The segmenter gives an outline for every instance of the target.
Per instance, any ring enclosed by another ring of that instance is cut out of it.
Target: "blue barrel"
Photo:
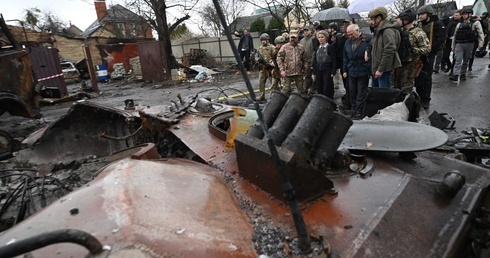
[[[110,78],[109,77],[107,69],[107,66],[104,64],[98,64],[100,65],[96,65],[97,71],[97,75],[98,81],[106,81]]]

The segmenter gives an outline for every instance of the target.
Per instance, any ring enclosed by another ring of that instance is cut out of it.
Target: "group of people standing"
[[[451,74],[449,79],[453,81],[465,81],[467,71],[471,71],[476,50],[479,49],[484,49],[484,44],[487,32],[486,25],[473,17],[473,11],[470,7],[458,12],[453,18],[454,34],[452,35],[451,46],[451,51],[454,52],[454,61],[452,74]],[[488,16],[488,12],[487,14],[484,16]],[[458,18],[458,20],[454,19]]]
[[[487,26],[472,18],[473,10],[469,8],[458,11],[452,17],[451,24],[444,24],[434,12],[431,6],[422,6],[417,11],[410,9],[403,11],[395,18],[390,18],[386,8],[378,7],[369,12],[368,16],[371,33],[364,33],[355,22],[346,21],[340,32],[337,23],[330,23],[328,29],[323,29],[322,25],[304,27],[301,41],[299,41],[298,31],[291,31],[286,39],[283,35],[274,39],[275,47],[270,42],[269,35],[264,33],[260,37],[262,44],[258,51],[262,69],[259,76],[260,86],[259,100],[265,99],[265,84],[268,79],[272,79],[272,89],[291,94],[293,84],[301,94],[319,93],[333,99],[335,90],[333,79],[339,69],[346,90],[344,108],[355,110],[357,116],[362,115],[367,97],[369,83],[371,78],[372,87],[386,88],[415,89],[420,98],[422,107],[426,109],[430,106],[432,86],[432,74],[439,71],[438,65],[442,64],[444,72],[452,71],[451,80],[466,80],[466,71],[476,50],[481,51],[488,41],[485,40]],[[448,49],[454,53],[452,63]],[[442,63],[436,61],[436,56],[441,56]],[[282,80],[282,87],[278,86]],[[238,47],[243,48],[243,44]]]
[[[274,38],[275,47],[271,44],[269,35],[265,33],[260,36],[261,44],[258,50],[257,61],[260,67],[259,78],[259,96],[256,100],[261,100],[265,99],[265,83],[271,79],[272,90],[281,90],[288,95],[292,92],[294,87],[302,94],[308,94],[319,93],[333,99],[334,95],[334,85],[333,78],[336,74],[339,67],[342,73],[343,47],[347,37],[345,30],[348,24],[345,25],[343,29],[344,33],[338,33],[339,27],[336,23],[331,23],[326,30],[321,24],[306,26],[302,29],[301,41],[298,29]],[[248,31],[243,34],[236,33],[234,34],[241,37],[238,47],[242,54],[247,56],[246,50],[241,42],[246,40]],[[249,72],[249,61],[242,57],[244,61],[245,67]]]
[[[411,90],[414,86],[418,95],[419,95],[422,107],[427,109],[430,105],[432,86],[432,76],[434,63],[436,54],[443,46],[446,38],[444,28],[437,16],[433,14],[432,6],[422,6],[417,11],[410,9],[403,11],[394,19],[389,18],[386,8],[382,7],[375,8],[368,14],[370,26],[374,31],[374,35],[371,53],[372,59],[373,87],[377,86],[387,88],[391,87]],[[402,60],[400,49],[408,51]],[[418,15],[418,22],[416,26],[415,23]]]

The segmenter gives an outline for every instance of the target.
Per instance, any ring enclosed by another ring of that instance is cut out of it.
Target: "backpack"
[[[399,32],[400,34],[400,44],[397,50],[397,52],[402,64],[406,64],[412,61],[411,58],[411,54],[412,56],[413,49],[410,42],[409,36],[409,32],[400,28],[394,27],[389,27]]]
[[[401,38],[400,45],[397,52],[398,52],[400,60],[401,60],[402,64],[406,64],[410,62],[411,60],[413,50],[409,37],[409,33],[408,31],[399,29],[400,34]]]

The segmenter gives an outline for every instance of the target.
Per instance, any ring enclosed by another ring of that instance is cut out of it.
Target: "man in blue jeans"
[[[387,88],[391,88],[392,71],[397,68],[402,66],[397,50],[400,44],[401,38],[400,34],[396,26],[400,27],[400,24],[396,21],[388,17],[387,9],[383,7],[377,7],[368,13],[370,27],[374,30],[374,36],[371,42],[370,58],[371,64],[371,70],[373,77],[373,87]]]

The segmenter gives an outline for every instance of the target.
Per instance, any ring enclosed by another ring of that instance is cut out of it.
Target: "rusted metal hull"
[[[304,207],[303,214],[310,235],[323,237],[331,245],[333,257],[389,257],[394,256],[427,257],[458,257],[462,252],[468,239],[468,232],[472,219],[480,206],[480,199],[490,183],[488,176],[488,170],[450,157],[438,152],[426,151],[417,153],[418,158],[410,162],[399,159],[396,153],[370,153],[366,154],[374,163],[373,169],[364,176],[346,169],[327,172],[326,176],[332,181],[336,191],[335,195],[326,194],[312,202],[303,202]],[[251,187],[250,182],[241,177],[243,172],[231,173],[236,183],[235,190],[244,200],[253,200],[257,208],[255,212],[270,218],[271,223],[294,235],[294,226],[287,207],[275,199],[271,199],[269,193]],[[219,146],[216,138],[208,137],[202,132],[200,137],[190,133],[207,124],[207,118],[194,117],[183,123],[179,124],[178,129],[172,129],[189,147],[204,156],[212,150],[223,149],[224,141]],[[446,173],[457,170],[466,178],[466,182],[454,198],[448,197],[438,191]],[[230,171],[228,162],[213,162],[219,160],[234,161],[226,157],[235,157],[238,153],[223,151],[220,157],[208,162],[223,171]],[[261,164],[262,159],[248,158],[249,163]],[[247,136],[238,136],[235,143],[239,149],[241,139]],[[283,153],[283,160],[291,154]]]
[[[8,112],[12,115],[33,118],[40,118],[39,107],[39,103],[35,103],[35,91],[36,79],[32,69],[32,63],[29,58],[28,53],[23,50],[21,45],[16,40],[7,26],[2,15],[0,15],[0,28],[2,36],[2,51],[0,51],[0,117],[4,112]]]
[[[54,161],[59,162],[69,162],[73,160],[82,159],[89,157],[104,157],[121,150],[125,149],[134,145],[132,138],[116,140],[102,137],[105,135],[109,135],[113,137],[121,137],[132,134],[141,124],[140,119],[120,110],[114,109],[85,101],[78,103],[69,110],[67,114],[47,127],[37,139],[30,139],[33,144],[30,149],[23,149],[19,154],[18,159],[24,159],[34,164],[48,164]]]
[[[242,135],[238,135],[235,140],[235,144],[237,155],[237,161],[239,168],[239,172],[242,177],[259,187],[279,200],[287,204],[282,188],[281,180],[276,171],[275,166],[270,153],[265,142],[252,137]],[[279,148],[278,150],[280,158],[283,163],[289,179],[294,188],[299,201],[311,200],[321,196],[334,187],[333,183],[324,176],[322,172],[312,167],[287,149]]]
[[[4,245],[12,239],[23,239],[43,232],[68,228],[84,230],[92,235],[111,248],[110,257],[257,257],[251,239],[253,232],[245,214],[240,210],[233,195],[217,172],[208,166],[187,160],[176,159],[158,160],[139,160],[128,158],[113,163],[102,170],[95,180],[85,187],[64,197],[57,202],[15,227],[3,233],[0,237],[0,245]],[[84,257],[88,252],[84,248],[71,244],[57,244],[32,252],[33,257]],[[79,209],[77,214],[69,214],[72,209]]]
[[[35,109],[39,107],[34,101],[34,92],[35,80],[32,68],[32,64],[28,56],[22,51],[9,51],[3,52],[0,55],[0,115],[6,112],[16,116],[21,116],[30,118],[35,117],[39,117],[39,113]]]
[[[258,257],[252,242],[261,226],[257,221],[264,221],[267,226],[278,228],[289,238],[296,236],[294,223],[289,210],[281,201],[281,193],[263,141],[246,135],[236,136],[236,151],[226,151],[224,137],[218,135],[227,130],[208,130],[209,115],[165,116],[160,113],[163,108],[154,107],[138,111],[147,128],[171,132],[209,165],[176,159],[144,161],[125,159],[115,162],[103,169],[97,179],[88,186],[66,197],[37,215],[26,220],[0,236],[0,245],[14,238],[20,238],[55,229],[71,227],[89,232],[113,247],[113,255],[133,252],[151,257]],[[289,165],[288,172],[298,192],[312,190],[302,195],[302,213],[309,235],[328,241],[331,257],[463,257],[472,223],[482,206],[482,199],[490,185],[489,170],[458,160],[439,152],[431,151],[418,152],[416,160],[408,161],[401,160],[395,152],[369,152],[364,154],[372,163],[370,169],[362,174],[346,168],[323,170],[314,170],[292,151],[279,148],[280,159]],[[441,185],[446,175],[455,171],[464,177],[464,184],[450,196],[441,191]],[[54,252],[75,256],[84,255],[85,249],[49,247],[39,251],[44,257],[51,257]],[[72,208],[80,208],[79,215],[68,215]],[[312,179],[323,177],[324,181],[314,181]],[[336,191],[325,191],[333,186]],[[255,169],[255,174],[245,175]],[[239,148],[249,148],[245,152]]]

